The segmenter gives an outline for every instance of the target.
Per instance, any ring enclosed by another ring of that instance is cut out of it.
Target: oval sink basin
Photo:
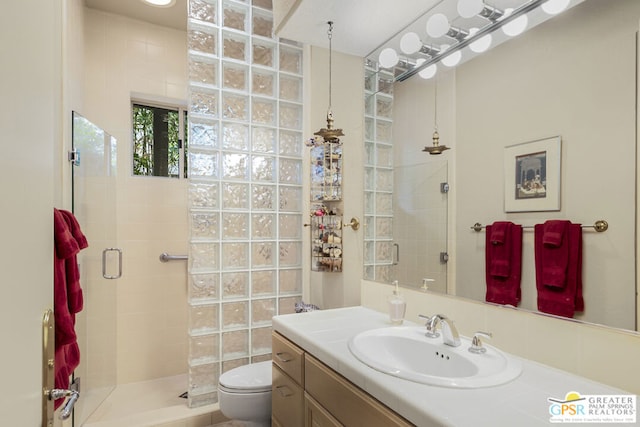
[[[494,386],[506,383],[518,377],[522,370],[522,363],[513,357],[483,343],[487,351],[482,354],[475,354],[468,351],[472,340],[461,337],[462,344],[456,348],[443,344],[442,337],[434,338],[425,337],[425,327],[390,327],[366,331],[351,338],[348,344],[350,351],[358,360],[374,369],[389,375],[424,384],[457,388],[477,388]]]

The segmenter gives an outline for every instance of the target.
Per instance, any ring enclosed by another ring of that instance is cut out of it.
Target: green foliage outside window
[[[175,110],[134,104],[133,109],[133,175],[179,177],[180,171],[180,119],[179,110]],[[186,111],[184,115],[185,134],[186,136]],[[186,175],[186,161],[185,163],[185,177]]]

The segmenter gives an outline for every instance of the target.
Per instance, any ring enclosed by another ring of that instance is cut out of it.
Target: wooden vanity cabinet
[[[274,332],[272,336],[272,355],[273,360],[272,375],[272,425],[282,427],[304,427],[304,351],[280,335]]]
[[[273,332],[273,377],[272,400],[272,424],[276,427],[354,427],[358,426],[377,427],[408,427],[413,425],[321,362],[276,332]]]

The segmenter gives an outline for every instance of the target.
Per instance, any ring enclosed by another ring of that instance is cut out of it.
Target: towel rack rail
[[[159,260],[164,263],[171,261],[180,260],[186,260],[188,259],[188,255],[169,255],[168,253],[164,252],[159,256]]]
[[[598,220],[592,225],[582,225],[582,228],[592,228],[596,230],[594,231],[601,232],[606,232],[609,226],[607,221],[603,220]],[[487,226],[483,225],[477,222],[469,228],[477,232],[479,232]],[[536,226],[530,225],[525,225],[521,227],[524,229],[532,229]]]

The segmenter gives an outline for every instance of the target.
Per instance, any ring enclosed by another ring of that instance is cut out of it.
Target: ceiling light
[[[468,46],[472,51],[476,53],[480,53],[484,52],[490,48],[492,43],[492,34],[488,34],[473,42]],[[480,30],[477,28],[471,28],[469,31],[470,35],[472,36]]]
[[[568,6],[571,0],[549,0],[543,3],[541,7],[543,11],[551,15],[555,15],[560,13],[564,11]]]
[[[332,65],[332,43],[333,21],[328,21],[329,28],[327,32],[329,43],[329,82],[328,93],[329,103],[326,118],[327,128],[323,128],[313,134],[321,138],[320,144],[325,142],[337,144],[341,143],[339,137],[344,135],[342,129],[334,129],[333,126],[334,118],[333,118],[331,98],[332,92],[332,81],[331,77]],[[316,140],[314,137],[312,140]]]
[[[526,14],[523,14],[512,21],[507,23],[502,27],[502,31],[508,36],[514,37],[520,34],[526,30],[528,23],[528,18]],[[514,10],[510,8],[505,10],[505,17],[509,16]]]
[[[432,137],[432,146],[424,146],[423,152],[427,152],[431,155],[439,155],[444,151],[450,149],[445,145],[439,145],[439,139],[440,139],[438,130],[437,109],[437,79],[434,86],[434,131]]]
[[[141,0],[142,2],[152,6],[159,7],[170,7],[174,5],[176,1],[177,0]]]
[[[457,5],[457,9],[460,16],[464,18],[471,18],[481,13],[485,6],[483,0],[459,0]]]
[[[470,33],[466,30],[456,27],[450,26],[450,27],[446,34],[447,36],[456,40],[460,42],[466,38],[469,34]]]
[[[420,53],[433,57],[439,54],[440,53],[440,49],[432,46],[429,46],[423,45],[420,50]]]
[[[456,51],[445,57],[440,61],[446,66],[451,67],[452,67],[456,66],[461,60],[462,54],[461,50],[456,50]],[[445,52],[450,46],[445,44],[441,46],[441,52]]]
[[[421,78],[425,79],[429,79],[435,76],[435,75],[437,71],[437,64],[433,64],[429,66],[420,71],[418,74]],[[417,60],[417,65],[418,65],[422,64],[426,60],[423,58],[421,58]]]
[[[446,16],[442,13],[438,13],[431,16],[428,20],[426,26],[426,30],[429,36],[433,38],[438,38],[444,36],[449,31],[450,25],[448,20]]]
[[[395,66],[399,62],[399,58],[397,52],[392,48],[385,48],[380,52],[379,57],[379,63],[381,67],[386,68],[391,68]]]
[[[419,36],[414,32],[410,32],[403,35],[400,41],[400,48],[402,52],[409,55],[418,52],[422,47],[422,43]]]

